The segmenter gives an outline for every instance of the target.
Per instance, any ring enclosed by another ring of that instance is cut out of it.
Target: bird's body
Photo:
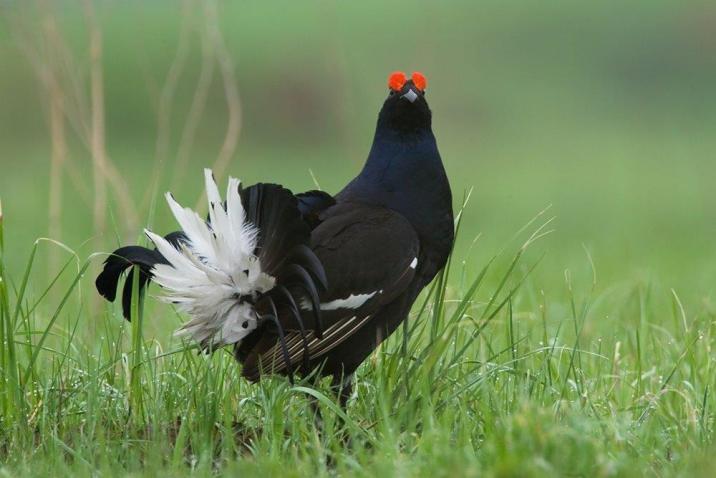
[[[453,244],[453,221],[451,192],[431,127],[431,114],[424,97],[425,79],[416,73],[411,81],[395,73],[389,80],[391,91],[380,113],[371,150],[362,172],[334,197],[315,191],[288,197],[285,189],[264,190],[270,185],[254,186],[240,193],[246,209],[245,223],[257,228],[258,244],[251,243],[262,269],[268,270],[269,284],[253,275],[256,287],[247,293],[241,307],[252,306],[257,319],[245,333],[239,329],[234,339],[235,356],[243,365],[242,373],[251,380],[258,380],[263,373],[307,373],[318,368],[321,374],[345,381],[375,348],[396,329],[406,317],[419,293],[445,264]],[[170,271],[163,255],[139,247],[129,255],[124,247],[115,253],[121,262],[110,258],[97,283],[100,292],[112,301],[120,273],[131,263],[144,266],[143,284],[155,273]],[[238,317],[238,309],[227,295],[220,306]],[[210,344],[225,345],[225,339],[212,338],[205,332],[202,339]],[[230,217],[232,189],[230,185],[225,209]],[[196,253],[196,261],[202,269],[206,254]],[[207,191],[215,187],[207,175]],[[210,331],[221,329],[209,320]],[[270,269],[263,266],[267,258],[272,260]],[[284,217],[279,221],[273,217],[280,212]],[[282,237],[272,242],[264,237]],[[192,248],[183,251],[191,257]],[[218,315],[216,321],[227,322]]]

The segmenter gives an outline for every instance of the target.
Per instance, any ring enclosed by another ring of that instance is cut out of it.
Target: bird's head
[[[431,122],[431,112],[425,98],[425,92],[427,85],[427,80],[421,72],[414,72],[408,80],[405,73],[398,71],[392,73],[388,79],[389,93],[380,112],[379,121],[394,130],[408,133],[414,131],[419,131],[425,128],[430,128]]]

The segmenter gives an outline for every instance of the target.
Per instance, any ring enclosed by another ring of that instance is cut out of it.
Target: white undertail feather
[[[167,201],[177,221],[188,239],[188,244],[182,244],[178,250],[162,237],[145,229],[146,234],[170,264],[156,264],[153,269],[154,281],[166,290],[162,300],[173,303],[192,318],[177,331],[178,335],[188,336],[205,346],[217,347],[238,342],[255,329],[257,325],[256,313],[252,305],[244,300],[272,289],[275,283],[275,278],[263,272],[258,258],[254,255],[258,230],[246,220],[239,192],[239,180],[229,177],[225,209],[211,170],[205,169],[205,184],[209,207],[209,224],[193,210],[180,206],[170,193],[165,194]]]

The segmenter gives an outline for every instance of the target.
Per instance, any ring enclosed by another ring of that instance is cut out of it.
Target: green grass
[[[228,351],[205,357],[171,338],[166,326],[157,336],[143,330],[150,320],[179,321],[169,309],[149,302],[147,312],[134,300],[134,322],[125,323],[114,306],[94,314],[91,282],[82,278],[94,256],[85,261],[69,253],[59,278],[48,285],[32,283],[36,251],[46,243],[35,243],[23,276],[8,276],[4,267],[5,250],[0,261],[0,322],[2,326],[0,443],[1,471],[10,475],[114,475],[171,476],[191,472],[201,476],[219,472],[299,476],[345,474],[364,476],[551,476],[555,474],[583,476],[705,474],[713,431],[712,312],[686,313],[676,294],[653,283],[632,283],[597,294],[589,260],[583,269],[593,278],[579,285],[568,271],[563,284],[535,284],[531,273],[540,263],[539,244],[551,224],[542,213],[475,276],[455,260],[420,299],[404,328],[395,333],[358,371],[355,393],[344,415],[327,385],[309,380],[292,385],[283,378],[270,378],[253,385],[240,378],[240,370]],[[323,430],[318,429],[308,402],[317,398],[323,417]]]

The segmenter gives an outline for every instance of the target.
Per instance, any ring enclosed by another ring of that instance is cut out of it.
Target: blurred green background
[[[386,94],[386,77],[392,70],[423,71],[429,80],[428,98],[434,114],[434,128],[458,206],[465,190],[474,188],[457,251],[462,259],[475,235],[483,234],[468,258],[469,268],[480,266],[532,217],[550,204],[556,230],[541,246],[546,254],[537,276],[561,282],[564,269],[589,270],[585,245],[595,261],[601,288],[620,281],[655,277],[686,296],[709,297],[716,279],[716,191],[716,2],[642,0],[629,2],[503,1],[463,2],[219,2],[217,21],[212,24],[198,4],[175,2],[106,1],[94,3],[103,42],[102,58],[107,152],[129,188],[140,222],[132,231],[121,221],[117,195],[110,190],[107,227],[98,238],[93,227],[91,154],[68,122],[67,126],[68,155],[86,190],[68,175],[63,176],[60,240],[85,256],[98,249],[109,251],[119,242],[137,239],[144,223],[166,232],[173,224],[162,200],[152,216],[147,198],[171,188],[184,204],[194,205],[202,190],[201,169],[214,163],[226,132],[228,115],[221,69],[214,52],[209,51],[210,77],[204,106],[185,165],[177,164],[177,153],[202,70],[202,45],[214,27],[222,34],[240,98],[242,128],[227,171],[245,182],[276,181],[296,191],[313,188],[312,172],[323,189],[335,193],[358,172],[370,146],[376,115]],[[35,68],[54,63],[52,42],[42,38],[48,10],[75,61],[64,73],[76,96],[89,103],[88,27],[81,3],[69,2],[2,2],[0,32],[0,194],[5,220],[10,269],[22,270],[33,239],[47,235],[50,167],[49,96]],[[185,52],[172,99],[167,150],[158,168],[160,181],[155,189],[151,176],[157,160],[158,110],[162,89],[180,48]]]

